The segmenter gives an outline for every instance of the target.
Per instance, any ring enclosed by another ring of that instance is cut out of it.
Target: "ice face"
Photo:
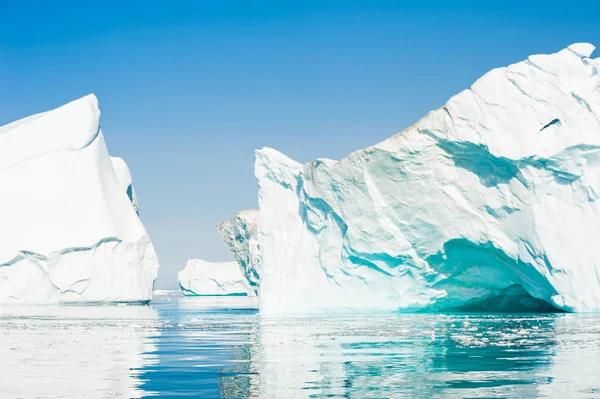
[[[187,296],[219,296],[223,295],[246,296],[254,296],[255,294],[241,270],[237,262],[207,262],[200,259],[191,259],[187,261],[184,269],[178,273],[178,280],[182,293]]]
[[[0,303],[123,302],[146,302],[151,299],[158,263],[152,244],[137,214],[137,204],[128,167],[122,159],[109,156],[99,124],[100,113],[95,95],[90,95],[59,108],[0,127],[0,186],[5,190],[0,199]]]
[[[496,298],[537,310],[548,306],[567,311],[600,311],[600,267],[595,243],[600,241],[600,74],[600,60],[589,58],[594,47],[588,44],[577,44],[552,55],[535,55],[522,62],[490,71],[466,90],[451,98],[442,108],[431,112],[416,124],[381,143],[356,152],[339,161],[323,159],[302,165],[267,147],[257,151],[255,169],[259,187],[258,240],[260,267],[259,303],[262,313],[306,312],[347,309],[418,310],[462,309],[488,305]]]
[[[260,274],[260,253],[258,243],[258,209],[252,209],[240,212],[227,221],[222,223],[217,226],[219,233],[223,239],[229,246],[232,252],[254,292],[257,293],[259,284]]]

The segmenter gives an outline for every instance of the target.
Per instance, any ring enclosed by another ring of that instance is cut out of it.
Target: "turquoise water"
[[[0,311],[0,398],[96,398],[119,397],[265,398],[600,398],[600,315],[542,314],[355,315],[269,319],[259,318],[252,298],[182,298],[175,291],[158,294],[151,306],[53,307],[2,307]]]

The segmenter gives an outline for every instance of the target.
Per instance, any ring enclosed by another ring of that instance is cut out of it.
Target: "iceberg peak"
[[[34,158],[57,151],[79,150],[89,145],[97,138],[100,131],[99,121],[100,113],[96,97],[91,94],[53,110],[33,115],[0,127],[0,171]]]
[[[590,58],[595,49],[595,46],[589,43],[575,43],[567,47],[570,50],[581,57],[585,57]]]
[[[0,128],[0,184],[5,190],[0,200],[0,303],[125,302],[146,302],[151,299],[154,280],[157,274],[158,262],[151,241],[137,214],[137,203],[129,169],[123,159],[109,156],[99,124],[100,113],[97,98],[91,94],[53,110],[22,119]]]

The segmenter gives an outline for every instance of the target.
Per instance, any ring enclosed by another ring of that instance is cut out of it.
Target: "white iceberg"
[[[535,55],[522,62],[490,71],[466,90],[451,98],[442,108],[431,112],[416,124],[381,143],[356,152],[339,161],[319,159],[304,166],[267,147],[257,152],[255,171],[259,187],[259,208],[255,234],[259,256],[259,309],[265,314],[338,310],[458,310],[520,305],[532,310],[550,307],[566,311],[600,311],[600,258],[596,244],[600,239],[600,59],[590,59],[594,46],[580,43],[552,55]]]
[[[178,280],[182,293],[187,296],[219,296],[223,295],[236,296],[255,296],[254,290],[250,286],[240,267],[237,262],[209,262],[199,259],[191,259],[186,262],[185,268],[178,273]]]
[[[99,124],[100,113],[96,97],[89,95],[54,110],[29,117],[0,127],[0,185],[3,189],[0,202],[0,303],[67,303],[148,302],[152,297],[153,284],[157,274],[158,262],[153,246],[137,214],[138,207],[128,167],[122,159],[109,156]]]

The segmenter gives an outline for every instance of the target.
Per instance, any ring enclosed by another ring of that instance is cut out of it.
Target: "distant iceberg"
[[[223,239],[229,246],[242,271],[254,293],[257,295],[260,276],[260,253],[258,245],[258,209],[253,209],[240,212],[227,221],[220,224],[217,227],[219,233]]]
[[[132,184],[129,168],[121,158],[109,156],[99,124],[100,114],[96,97],[89,95],[54,110],[29,117],[0,127],[0,185],[4,190],[0,200],[0,303],[69,303],[146,302],[150,300],[159,264],[153,246],[137,214],[138,204]]]
[[[199,259],[191,259],[186,262],[185,268],[178,273],[178,277],[179,285],[183,294],[187,296],[220,296],[224,295],[243,296],[255,296],[254,290],[250,286],[246,278],[242,272],[237,262],[209,262]]]
[[[219,229],[259,295],[260,311],[265,314],[345,310],[387,310],[420,311],[496,309],[496,305],[521,306],[529,310],[600,311],[600,258],[596,244],[600,237],[600,59],[590,59],[594,46],[579,42],[553,55],[534,55],[522,62],[490,71],[468,89],[451,98],[442,108],[431,112],[414,125],[379,144],[353,153],[339,161],[319,159],[304,166],[269,148],[256,151],[255,171],[259,188],[259,206],[252,223],[244,223],[238,215]]]

